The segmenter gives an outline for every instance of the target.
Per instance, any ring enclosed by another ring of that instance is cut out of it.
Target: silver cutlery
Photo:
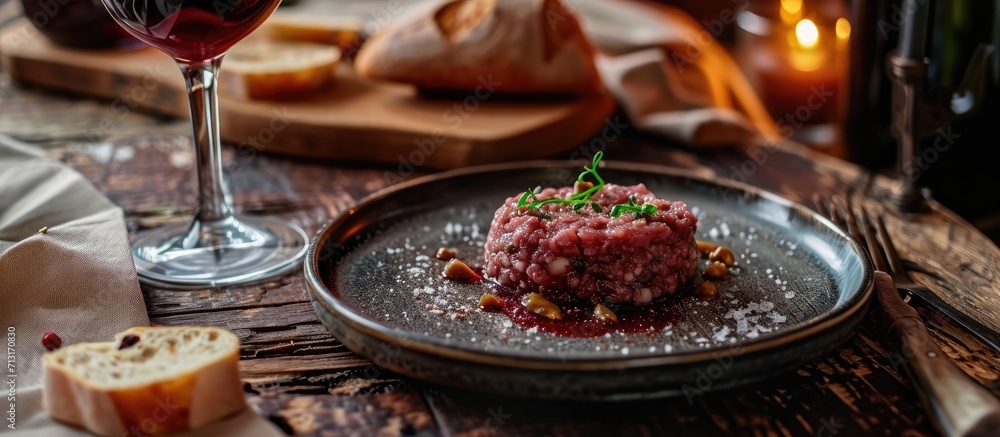
[[[901,355],[907,374],[937,429],[947,436],[995,436],[1000,434],[1000,399],[966,374],[937,346],[916,310],[903,300],[901,293],[906,293],[894,279],[898,276],[904,283],[909,280],[880,218],[863,209],[854,210],[848,201],[841,198],[832,200],[820,198],[816,202],[820,212],[845,229],[865,247],[875,267],[875,292],[872,310],[877,332],[884,342]]]

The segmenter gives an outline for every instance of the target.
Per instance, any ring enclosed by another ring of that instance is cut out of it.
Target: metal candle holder
[[[903,20],[900,31],[899,50],[889,56],[888,65],[889,74],[893,84],[892,111],[892,131],[898,142],[900,182],[892,203],[899,212],[915,214],[928,212],[930,208],[925,194],[917,185],[918,168],[922,168],[920,140],[944,127],[958,116],[971,114],[981,102],[986,68],[996,49],[991,44],[980,44],[974,52],[960,84],[956,90],[938,86],[933,93],[925,93],[928,64],[924,54],[925,50],[930,0],[903,0]]]
[[[988,63],[995,53],[995,48],[988,44],[980,44],[973,54],[959,88],[938,87],[931,93],[925,93],[926,78],[928,66],[926,59],[916,60],[895,53],[889,56],[889,74],[893,84],[892,111],[892,131],[898,142],[900,182],[894,195],[893,204],[897,211],[910,214],[930,212],[926,194],[917,184],[917,177],[922,166],[920,155],[920,140],[934,134],[957,118],[970,115],[982,102],[985,73]]]
[[[926,106],[924,99],[924,88],[927,70],[927,62],[904,58],[896,54],[891,54],[889,61],[889,75],[893,82],[892,111],[892,131],[898,142],[899,158],[900,183],[892,203],[898,211],[906,213],[924,213],[930,210],[926,197],[923,192],[917,185],[917,173],[916,169],[920,168],[920,158],[919,147],[920,139],[942,126],[934,125],[928,120]]]

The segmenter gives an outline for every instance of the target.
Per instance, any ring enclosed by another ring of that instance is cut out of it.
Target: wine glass
[[[144,282],[173,287],[216,286],[256,281],[285,272],[295,267],[305,251],[306,233],[297,225],[278,218],[235,215],[230,205],[230,195],[223,177],[216,83],[221,62],[227,50],[254,30],[275,10],[281,0],[102,0],[112,17],[128,32],[140,40],[161,50],[174,58],[185,78],[193,127],[199,190],[199,203],[195,218],[190,225],[163,226],[140,237],[132,246],[137,272]]]

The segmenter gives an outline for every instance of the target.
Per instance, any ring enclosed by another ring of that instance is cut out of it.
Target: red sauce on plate
[[[540,331],[571,338],[592,338],[615,332],[630,333],[655,333],[682,320],[682,314],[674,307],[680,297],[689,295],[687,288],[680,290],[675,295],[659,299],[645,306],[624,305],[611,308],[619,319],[618,323],[603,322],[593,315],[594,305],[589,303],[557,304],[562,312],[562,320],[554,320],[532,313],[521,302],[523,295],[510,289],[488,281],[484,281],[503,305],[501,309],[487,309],[482,311],[501,313],[508,317],[514,324],[524,329],[536,328]]]

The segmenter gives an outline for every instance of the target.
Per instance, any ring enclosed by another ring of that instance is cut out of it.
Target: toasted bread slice
[[[360,46],[362,38],[361,22],[357,20],[325,16],[315,17],[277,14],[269,18],[262,27],[267,35],[273,40],[289,42],[309,42],[328,45],[333,45],[343,50],[353,46]]]
[[[222,329],[197,327],[137,327],[118,334],[114,342],[73,344],[43,356],[45,409],[54,418],[100,435],[157,435],[192,430],[243,410],[246,406],[238,367],[239,342],[235,335]],[[127,336],[138,336],[138,342],[131,346],[120,349]]]
[[[249,42],[238,44],[228,53],[220,77],[220,89],[226,94],[245,99],[283,99],[300,97],[320,90],[333,81],[335,73],[335,68],[340,58],[340,51],[335,47],[312,43],[289,43]]]

